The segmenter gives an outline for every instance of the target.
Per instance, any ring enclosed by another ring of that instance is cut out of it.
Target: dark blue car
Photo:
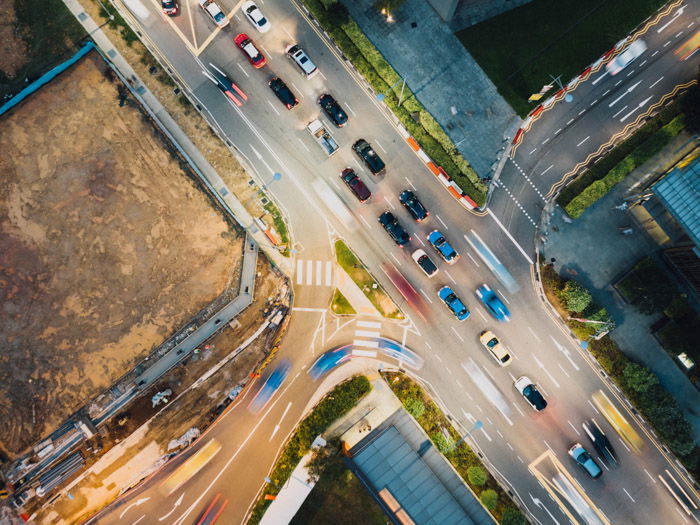
[[[444,286],[438,291],[438,295],[440,298],[455,316],[458,320],[462,321],[468,318],[470,313],[465,304],[460,300],[452,289],[448,286]]]

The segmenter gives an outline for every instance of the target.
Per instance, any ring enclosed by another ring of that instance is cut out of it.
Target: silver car
[[[625,51],[621,53],[606,65],[606,69],[610,75],[615,75],[624,69],[628,65],[637,58],[642,55],[647,48],[647,46],[643,40],[639,39],[631,44]]]

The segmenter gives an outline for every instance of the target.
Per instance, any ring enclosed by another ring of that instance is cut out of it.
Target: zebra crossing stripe
[[[307,262],[307,273],[306,284],[308,285],[312,285],[313,283],[313,261],[309,260]]]
[[[325,285],[327,286],[331,286],[332,284],[332,264],[329,260],[326,263],[326,278]]]
[[[296,277],[296,283],[297,285],[301,285],[303,281],[303,261],[301,260],[297,260]]]

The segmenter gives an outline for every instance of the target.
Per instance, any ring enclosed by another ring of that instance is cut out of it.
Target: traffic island
[[[353,315],[357,313],[356,311],[345,297],[337,288],[334,292],[333,298],[331,302],[331,309],[335,314],[340,315]]]

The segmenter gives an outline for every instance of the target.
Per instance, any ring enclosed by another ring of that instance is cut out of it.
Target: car
[[[234,42],[243,53],[253,67],[258,69],[266,65],[266,59],[262,53],[257,48],[247,34],[242,33],[235,36]]]
[[[285,105],[287,109],[291,110],[299,104],[298,100],[282,79],[278,77],[275,77],[270,80],[268,84],[279,100]]]
[[[430,243],[444,261],[451,265],[455,263],[459,259],[459,255],[440,232],[437,230],[433,230],[427,237],[428,242]]]
[[[598,452],[603,460],[610,466],[617,466],[618,460],[616,453],[610,442],[604,432],[600,428],[594,419],[592,419],[588,422],[583,422],[582,425],[584,430],[589,437],[594,447]]]
[[[498,362],[500,366],[507,366],[512,363],[512,358],[505,348],[500,342],[493,332],[486,330],[480,334],[480,341],[494,359]]]
[[[526,376],[522,376],[515,380],[514,384],[516,388],[530,405],[537,411],[543,411],[547,406],[547,402],[541,394],[532,380]]]
[[[225,14],[218,4],[217,5],[216,0],[199,0],[199,5],[218,27],[221,28],[226,27],[230,22],[229,18]]]
[[[246,1],[241,5],[241,9],[246,17],[256,28],[260,33],[265,33],[269,31],[271,27],[270,23],[253,1]]]
[[[176,16],[178,13],[178,6],[175,0],[161,0],[161,7],[164,14],[170,16]]]
[[[469,317],[470,313],[467,307],[449,286],[443,286],[438,292],[438,296],[459,321],[463,321]]]
[[[207,507],[196,523],[196,525],[213,525],[219,517],[228,503],[228,499],[221,500],[221,495],[219,492]]]
[[[318,72],[318,69],[308,56],[298,44],[292,44],[286,48],[286,54],[299,68],[306,77],[310,78]]]
[[[505,322],[510,321],[510,313],[508,309],[497,295],[492,291],[488,285],[484,284],[477,289],[476,293],[486,308],[498,321]]]
[[[379,216],[378,221],[391,237],[398,246],[402,247],[410,242],[411,238],[392,213],[388,211],[386,211]]]
[[[602,470],[596,462],[580,443],[574,443],[568,450],[569,454],[576,462],[591,478],[596,479],[602,475]]]
[[[222,70],[210,63],[209,62],[210,70],[203,70],[203,74],[217,86],[227,98],[229,98],[235,105],[240,107],[242,105],[242,101],[246,101],[248,97]]]
[[[346,125],[348,117],[336,100],[329,94],[324,94],[318,99],[318,103],[333,123],[339,128]]]
[[[360,178],[355,174],[354,170],[350,168],[346,168],[341,173],[341,178],[343,181],[357,198],[362,203],[366,202],[371,196],[371,192]]]
[[[375,175],[384,175],[386,171],[385,164],[367,141],[363,139],[360,139],[353,144],[352,148],[360,158],[366,165],[369,170]]]
[[[413,192],[409,190],[405,190],[399,195],[399,200],[417,222],[421,222],[429,217],[429,213]]]
[[[647,46],[643,40],[639,39],[631,43],[629,47],[606,65],[607,72],[611,75],[616,75],[626,67],[633,61],[640,56],[646,51]]]
[[[429,257],[424,250],[420,249],[416,249],[412,254],[412,258],[426,275],[430,278],[434,276],[438,271],[437,267]]]

